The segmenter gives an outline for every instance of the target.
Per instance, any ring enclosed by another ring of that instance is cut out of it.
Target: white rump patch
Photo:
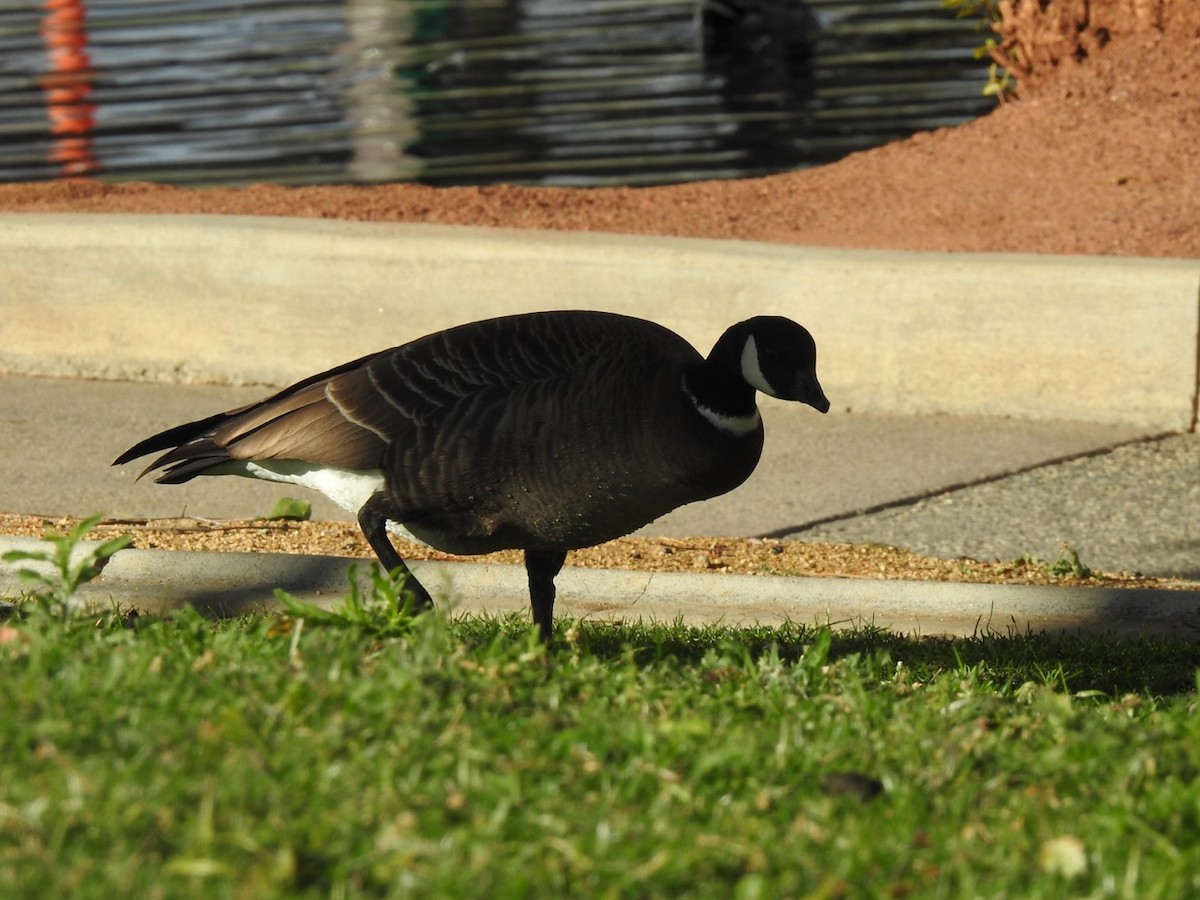
[[[232,474],[280,483],[289,483],[317,491],[357,517],[358,512],[372,494],[383,487],[384,479],[380,470],[356,470],[334,467],[317,467],[312,464],[293,460],[258,460],[254,461],[231,461],[209,471],[210,474]],[[387,530],[415,543],[428,544],[401,524],[389,520],[386,524]]]
[[[736,436],[743,436],[756,430],[761,422],[761,416],[756,407],[751,415],[743,416],[731,416],[720,413],[702,404],[685,386],[685,392],[699,414],[721,431]]]
[[[743,350],[741,361],[742,374],[747,383],[759,391],[772,397],[778,396],[768,382],[761,369],[755,339],[751,335],[747,340]]]
[[[209,471],[213,474],[234,474],[275,482],[295,484],[321,493],[338,505],[356,515],[368,498],[383,486],[384,480],[381,470],[356,470],[334,467],[323,467],[295,460],[248,460],[244,461],[230,461]]]

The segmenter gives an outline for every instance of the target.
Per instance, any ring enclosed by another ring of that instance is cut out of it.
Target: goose
[[[551,639],[556,579],[569,552],[625,535],[680,506],[729,492],[747,480],[759,461],[765,436],[755,392],[828,411],[830,405],[816,376],[816,342],[804,327],[784,317],[758,316],[728,327],[705,358],[677,333],[648,320],[598,311],[546,311],[499,317],[450,328],[316,374],[254,403],[165,430],[136,444],[113,461],[115,466],[161,451],[138,477],[157,471],[156,483],[179,484],[198,476],[239,475],[315,488],[352,513],[382,566],[411,593],[414,611],[432,605],[430,594],[413,576],[386,534],[390,529],[450,554],[471,555],[506,549],[523,550],[534,623],[543,641]]]

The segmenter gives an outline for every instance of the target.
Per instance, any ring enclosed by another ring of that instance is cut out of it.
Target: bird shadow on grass
[[[767,660],[785,665],[831,665],[841,660],[868,661],[881,678],[891,677],[901,665],[910,679],[922,682],[951,672],[984,671],[991,681],[1015,688],[1027,682],[1043,683],[1071,693],[1096,692],[1109,696],[1142,693],[1165,696],[1196,692],[1200,645],[1193,639],[1144,636],[1113,637],[1099,634],[982,633],[969,637],[913,637],[867,626],[842,630],[791,623],[770,627],[696,626],[681,623],[589,623],[565,621],[557,626],[551,653],[571,652],[601,658],[632,659],[641,666],[698,667],[716,652],[752,665]],[[531,626],[521,616],[467,617],[455,622],[461,640],[483,646],[494,640],[498,632],[509,631],[515,640]]]

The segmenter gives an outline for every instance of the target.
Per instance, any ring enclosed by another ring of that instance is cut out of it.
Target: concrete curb
[[[705,347],[731,322],[756,314],[786,314],[810,326],[821,346],[821,378],[836,407],[867,411],[962,414],[1071,419],[1183,432],[1194,427],[1200,353],[1200,261],[831,250],[742,242],[272,218],[18,214],[0,216],[0,278],[10,315],[0,316],[0,373],[146,380],[281,384],[442,327],[486,316],[537,309],[585,307],[652,316]]]
[[[1108,589],[790,577],[641,572],[566,568],[560,576],[557,614],[586,620],[721,623],[733,625],[829,624],[838,629],[870,624],[902,634],[964,636],[987,633],[1102,633],[1114,636],[1150,635],[1200,640],[1200,590]],[[224,553],[125,549],[114,555],[100,575],[81,589],[78,596],[92,608],[106,608],[114,603],[156,613],[189,604],[207,614],[226,616],[255,612],[276,606],[273,593],[277,587],[317,605],[330,606],[346,595],[349,566],[363,560],[290,554]],[[527,582],[521,567],[485,564],[415,562],[411,566],[443,608],[456,612],[528,612]],[[0,595],[18,596],[23,588],[16,572],[23,564],[0,563]],[[0,538],[0,553],[39,548],[36,538]],[[83,542],[79,552],[86,552],[95,543]]]
[[[492,315],[536,309],[586,307],[651,316],[705,347],[731,322],[762,312],[788,315],[810,326],[821,344],[821,380],[838,407],[867,411],[987,415],[1090,421],[1168,432],[1194,428],[1200,354],[1200,261],[845,251],[735,242],[266,218],[0,214],[0,277],[8,314],[0,317],[0,373],[190,382],[280,384],[448,325]],[[1200,593],[566,570],[559,579],[561,612],[570,616],[768,624],[786,621],[874,624],[907,633],[950,634],[1042,630],[1200,636]],[[150,610],[187,603],[224,614],[262,608],[277,587],[319,603],[344,595],[348,560],[275,554],[222,554],[124,550],[80,594],[93,605],[117,602]],[[521,569],[469,563],[414,564],[423,581],[460,610],[527,611],[526,582]],[[15,567],[0,563],[0,591],[20,593]],[[0,552],[41,543],[0,538]]]

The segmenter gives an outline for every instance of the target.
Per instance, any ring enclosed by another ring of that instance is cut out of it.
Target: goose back
[[[396,513],[408,531],[430,544],[458,553],[487,552],[498,548],[573,549],[624,535],[683,504],[728,491],[749,477],[762,449],[762,429],[735,438],[720,432],[698,414],[682,388],[684,374],[704,360],[684,339],[649,322],[604,314],[548,315],[543,320],[530,316],[513,325],[542,327],[514,341],[537,361],[520,379],[501,386],[489,385],[451,403],[438,404],[439,417],[389,445],[383,466],[388,493],[408,505]],[[507,372],[524,364],[514,345],[502,352]],[[395,367],[387,383],[403,379],[404,366]],[[484,340],[482,352],[501,345],[495,340]]]
[[[599,312],[559,311],[498,318],[449,329],[313,376],[260,402],[161,433],[130,449],[118,462],[167,449],[147,470],[164,469],[157,481],[174,484],[202,474],[246,474],[245,463],[288,462],[378,476],[397,522],[418,538],[449,553],[478,553],[507,548],[572,550],[626,534],[683,504],[722,494],[743,482],[757,465],[763,439],[761,424],[743,434],[728,434],[700,415],[683,387],[684,375],[702,364],[704,358],[676,333],[646,320]]]

